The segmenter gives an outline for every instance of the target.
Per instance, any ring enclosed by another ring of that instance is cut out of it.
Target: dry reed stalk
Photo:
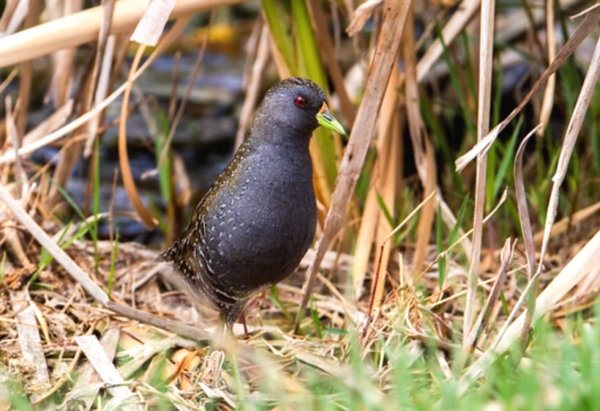
[[[465,0],[442,29],[441,36],[443,38],[444,44],[448,45],[453,42],[458,35],[466,26],[474,16],[482,0]],[[418,82],[422,82],[425,77],[431,70],[433,66],[442,55],[444,48],[440,39],[436,39],[429,47],[423,56],[419,61],[417,65],[417,78]]]
[[[47,99],[51,97],[55,107],[62,107],[70,98],[74,75],[75,48],[67,48],[59,50],[51,54],[52,74],[50,88],[46,97]],[[53,7],[48,7],[48,16],[51,21],[71,15],[80,11],[82,7],[82,0],[69,0],[59,3],[55,2]]]
[[[555,223],[554,223],[550,232],[550,238],[553,238],[567,231],[571,227],[589,218],[600,210],[600,202],[596,203],[574,213],[574,214],[567,216]],[[544,230],[542,230],[533,235],[533,242],[535,246],[539,246],[543,243],[545,234]]]
[[[383,99],[379,115],[378,128],[378,137],[376,145],[377,154],[370,178],[370,186],[363,211],[355,249],[352,268],[353,288],[355,300],[359,299],[363,290],[363,285],[371,255],[372,248],[374,241],[376,246],[381,245],[381,240],[375,242],[375,235],[380,219],[384,218],[376,197],[385,185],[384,180],[388,163],[392,136],[392,122],[395,115],[397,115],[398,99],[397,87],[401,78],[395,64]],[[387,264],[382,264],[383,270],[387,270]]]
[[[127,147],[126,125],[128,113],[129,98],[133,82],[133,78],[145,49],[145,45],[140,45],[134,57],[126,83],[121,109],[119,127],[118,147],[119,153],[119,162],[123,184],[132,205],[134,209],[145,226],[149,229],[153,229],[158,223],[150,211],[145,207],[137,190],[129,162]]]
[[[519,147],[515,156],[514,168],[515,194],[521,228],[526,251],[528,279],[530,280],[533,277],[536,265],[535,248],[532,232],[532,228],[529,215],[522,168],[523,156],[525,152],[525,148],[530,138],[541,130],[543,126],[539,125],[524,138]]]
[[[382,4],[385,0],[367,0],[355,9],[356,10],[349,9],[352,13],[352,19],[346,31],[349,36],[353,36],[359,32],[363,27],[368,20],[373,14],[375,9]],[[346,2],[349,7],[351,6],[350,2]]]
[[[423,188],[423,200],[437,191],[437,175],[434,151],[426,132],[419,105],[419,93],[417,80],[416,57],[413,21],[411,12],[406,25],[402,51],[406,69],[406,81],[405,85],[406,95],[406,106],[409,129],[417,171]],[[430,241],[437,201],[435,202],[427,202],[419,216],[415,249],[413,260],[412,275],[416,276],[423,268]]]
[[[533,241],[532,229],[529,214],[522,170],[522,160],[527,142],[535,134],[539,133],[543,126],[539,125],[524,138],[517,151],[514,164],[515,198],[524,242],[526,250],[527,266],[527,277],[529,281],[533,280],[536,266],[535,247]],[[538,292],[536,281],[528,298],[527,315],[521,338],[524,346],[531,327],[535,308],[535,298]]]
[[[400,127],[401,122],[397,112],[396,106],[394,104],[392,113],[397,115],[390,116],[388,124],[380,124],[380,136],[387,135],[387,147],[385,147],[385,156],[382,156],[380,164],[381,170],[380,188],[377,190],[383,204],[392,216],[393,214],[396,188],[398,184],[399,166],[401,160],[398,155],[399,147],[401,143],[402,134]],[[373,305],[371,309],[378,309],[383,302],[386,281],[394,245],[392,241],[386,241],[392,228],[388,220],[380,209],[379,216],[376,228],[375,240],[375,244],[384,244],[384,247],[376,247],[374,259],[379,262],[379,271],[383,274],[378,276],[378,281],[373,282],[372,291],[373,295],[372,297]],[[397,75],[390,79],[391,85],[398,84],[400,76],[394,71]],[[397,95],[396,89],[387,89]],[[398,99],[395,95],[394,102]]]
[[[383,97],[399,47],[411,0],[398,1],[387,0],[385,8],[382,30],[379,37],[365,87],[365,93],[357,114],[355,125],[352,130],[336,182],[331,206],[327,215],[323,234],[316,245],[317,253],[313,262],[307,272],[303,288],[303,294],[295,325],[296,331],[302,318],[321,262],[327,249],[341,228],[347,207],[364,163],[368,149],[375,133],[375,127],[377,116]]]
[[[475,206],[473,219],[472,258],[467,277],[467,293],[463,323],[463,349],[468,350],[467,340],[472,328],[475,311],[477,285],[480,274],[480,260],[483,232],[483,221],[487,175],[487,157],[486,152],[482,152],[477,157],[475,192]],[[495,10],[495,0],[487,0],[482,3],[481,12],[480,52],[479,57],[479,76],[477,120],[477,140],[481,141],[488,132],[490,124],[490,117],[492,74],[493,45]]]
[[[542,136],[546,126],[549,122],[550,117],[554,104],[554,100],[556,81],[556,75],[549,76],[549,78],[545,88],[540,113],[540,118],[539,123],[545,126],[537,132],[537,136]],[[556,57],[556,39],[555,30],[554,1],[546,1],[546,17],[547,53],[549,62],[553,61]]]
[[[75,47],[82,44],[94,41],[98,38],[103,16],[102,6],[97,6],[71,15],[66,17],[42,24],[0,39],[0,67],[8,66],[21,62],[29,60],[67,48]],[[133,28],[143,15],[148,0],[122,0],[116,2],[112,21],[110,34],[122,34]],[[216,8],[237,3],[242,0],[178,0],[169,18],[173,19]]]
[[[509,238],[505,242],[504,246],[500,254],[501,264],[485,304],[479,314],[471,330],[471,333],[466,337],[464,346],[469,352],[473,352],[483,328],[489,329],[491,325],[488,321],[490,317],[492,307],[496,302],[504,285],[510,263],[512,262],[514,250],[516,243]],[[463,360],[468,359],[464,355]],[[463,364],[458,368],[461,368],[465,365]]]
[[[235,141],[235,151],[243,143],[251,117],[257,102],[262,78],[270,56],[270,47],[268,26],[263,24],[261,19],[258,28],[256,46],[256,53],[253,53],[248,60],[250,63],[250,58],[254,57],[253,61],[246,77],[246,93],[240,113],[239,123]]]
[[[317,45],[328,71],[335,90],[339,99],[341,111],[346,120],[348,129],[352,129],[355,120],[356,112],[348,95],[341,70],[336,58],[335,50],[330,37],[327,22],[318,0],[308,0],[308,7],[315,31]]]
[[[587,73],[566,131],[556,171],[552,179],[553,183],[546,215],[546,220],[544,230],[544,239],[541,249],[538,271],[542,270],[543,258],[547,251],[548,245],[558,208],[559,192],[561,186],[567,173],[568,165],[576,142],[587,112],[597,82],[600,75],[600,35],[597,41],[595,50]],[[595,10],[600,12],[600,8]]]
[[[20,141],[12,110],[12,99],[10,95],[7,95],[5,99],[6,113],[5,112],[6,131],[8,139],[11,143],[14,151],[17,152],[20,145]],[[26,194],[29,190],[29,185],[27,175],[23,167],[21,159],[17,157],[17,161],[15,163],[14,175],[16,180],[15,185],[17,189],[21,187],[21,198],[25,198]]]
[[[16,104],[19,108],[19,111],[15,121],[18,135],[20,139],[24,136],[26,127],[32,89],[33,73],[32,61],[23,61],[20,68],[19,91],[19,96]],[[24,25],[27,29],[36,23],[39,11],[39,3],[36,1],[30,3],[25,20]]]
[[[63,107],[71,95],[75,69],[75,48],[60,50],[52,54],[52,74],[51,85],[47,97],[53,100],[55,107]],[[49,210],[63,199],[58,187],[65,187],[71,176],[73,169],[79,160],[84,142],[71,138],[62,148],[60,152],[61,161],[57,164],[52,177],[56,184],[51,185],[44,200]],[[75,110],[83,112],[88,110],[94,86],[94,80],[98,64],[96,60],[92,69],[88,66],[86,70],[81,77],[78,88],[75,92],[74,100],[78,102],[75,106]],[[51,11],[51,17],[56,20],[77,12],[81,9],[83,3],[79,0],[69,0],[61,4],[55,3]],[[75,135],[83,134],[84,125],[73,131]]]
[[[29,1],[15,0],[8,0],[6,3],[5,8],[0,19],[0,38],[14,33],[21,25],[26,18],[29,6]]]
[[[147,46],[155,46],[158,42],[161,36],[165,26],[172,12],[176,2],[175,0],[160,0],[158,1],[151,1],[147,6],[130,39],[131,40]]]
[[[96,55],[94,61],[93,74],[91,84],[92,90],[89,95],[92,100],[89,101],[88,107],[96,106],[99,102],[103,101],[109,91],[111,72],[115,46],[115,35],[109,35],[114,8],[115,0],[103,2],[104,17],[97,42]],[[83,154],[87,159],[91,155],[94,143],[97,135],[98,127],[103,117],[103,111],[96,115],[88,122],[87,129],[88,136],[84,146]]]
[[[470,162],[481,153],[487,152],[499,134],[521,111],[525,107],[536,92],[561,66],[597,25],[600,21],[600,7],[596,8],[590,8],[583,20],[575,30],[571,36],[557,54],[556,58],[542,74],[516,108],[469,151],[455,161],[457,171],[461,171]]]

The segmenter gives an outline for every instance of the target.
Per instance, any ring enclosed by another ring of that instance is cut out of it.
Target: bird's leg
[[[244,310],[245,304],[246,306],[247,299],[237,301],[224,312],[226,320],[227,326],[231,328],[236,321],[237,321]],[[244,323],[245,325],[245,320]]]

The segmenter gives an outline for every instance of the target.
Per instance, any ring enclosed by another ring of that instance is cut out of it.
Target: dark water
[[[204,58],[201,70],[194,82],[194,87],[173,138],[172,150],[183,159],[192,189],[198,198],[226,166],[232,155],[238,120],[237,116],[243,100],[242,77],[245,61],[244,56],[227,55],[208,52]],[[149,102],[151,116],[156,120],[154,133],[137,108],[130,114],[127,121],[129,163],[144,205],[163,211],[165,206],[159,191],[158,175],[150,172],[156,169],[156,155],[154,151],[154,141],[158,134],[165,133],[170,125],[166,118],[172,93],[175,58],[171,56],[163,56],[136,82]],[[114,175],[119,169],[117,120],[121,109],[120,98],[107,109],[104,124],[115,124],[103,133],[99,151],[100,165],[100,189],[99,206],[100,212],[128,212],[134,211],[120,180],[113,188]],[[140,223],[132,219],[116,216],[113,220],[122,240],[136,240],[144,243],[160,241],[161,233],[156,230],[150,232]],[[82,158],[75,167],[65,189],[79,208],[86,209],[85,195],[88,182],[89,160]],[[194,52],[180,58],[178,66],[179,72],[176,104],[180,104],[191,76],[198,52]],[[59,147],[47,146],[33,153],[29,160],[36,164],[43,165],[50,162],[53,167],[60,161]],[[29,130],[55,110],[50,103],[34,109],[30,116]],[[110,228],[107,223],[102,223],[99,232],[102,237],[109,237]],[[66,220],[77,217],[75,213],[67,213],[61,217]],[[87,209],[91,209],[93,199],[89,199]]]

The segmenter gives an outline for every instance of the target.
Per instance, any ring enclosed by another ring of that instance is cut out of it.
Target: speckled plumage
[[[314,83],[306,79],[290,78],[281,82],[269,90],[255,115],[254,121],[245,141],[238,150],[224,172],[220,175],[196,208],[190,223],[177,240],[159,258],[173,263],[184,278],[189,292],[206,296],[224,316],[229,327],[235,322],[252,295],[288,277],[297,267],[313,240],[316,223],[316,205],[312,180],[312,164],[309,153],[309,143],[312,133],[318,126],[316,116],[326,99],[322,90]],[[306,99],[306,105],[300,109],[294,102],[297,95]]]

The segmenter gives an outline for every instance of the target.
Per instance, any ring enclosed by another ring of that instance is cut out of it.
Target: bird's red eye
[[[299,96],[295,98],[295,105],[300,108],[303,108],[306,104],[306,100],[304,97],[300,96]]]

